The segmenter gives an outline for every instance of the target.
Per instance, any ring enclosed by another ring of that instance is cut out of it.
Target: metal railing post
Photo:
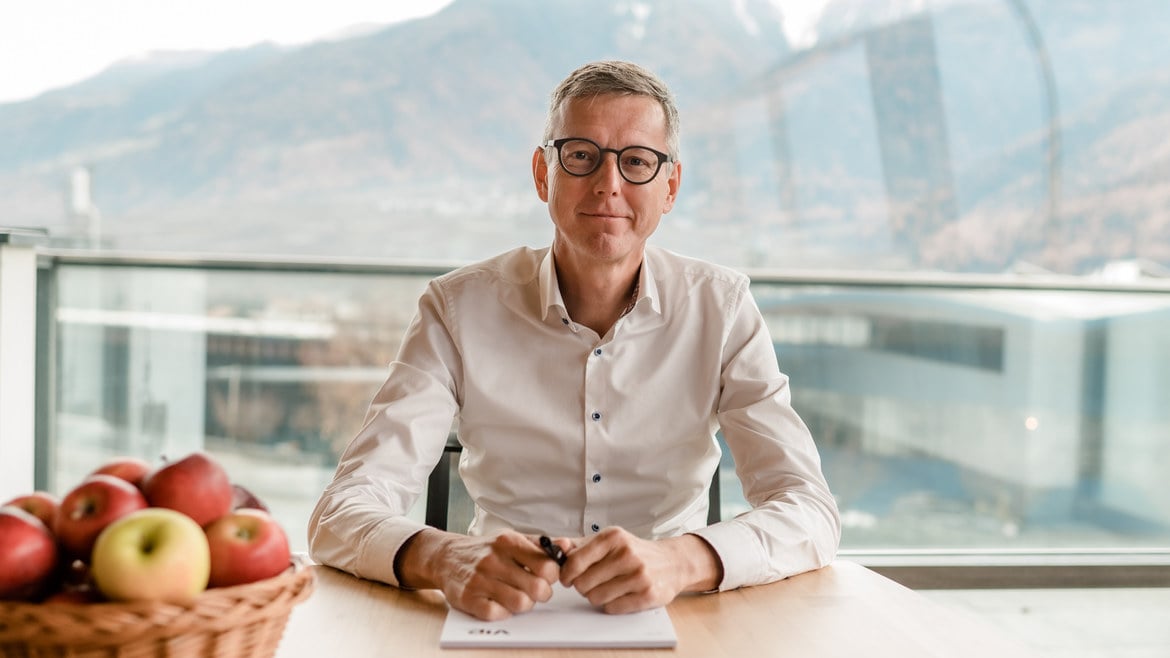
[[[34,489],[35,454],[36,314],[37,291],[37,245],[48,238],[43,230],[0,228],[0,502]]]
[[[52,467],[55,462],[56,443],[57,379],[57,327],[55,313],[57,305],[57,273],[56,260],[51,257],[41,256],[37,272],[35,384],[35,430],[34,485],[37,490],[54,491],[55,480]]]

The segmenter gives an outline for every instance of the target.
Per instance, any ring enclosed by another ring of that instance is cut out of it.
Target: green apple
[[[170,509],[150,507],[128,514],[107,526],[98,537],[92,552],[91,574],[98,589],[108,599],[119,601],[159,601],[180,604],[193,600],[207,588],[210,571],[210,550],[204,531],[194,520],[182,513]]]

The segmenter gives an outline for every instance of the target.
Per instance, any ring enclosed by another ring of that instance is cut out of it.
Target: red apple
[[[54,523],[54,531],[59,542],[69,556],[88,561],[95,539],[107,525],[132,512],[147,507],[147,501],[138,488],[123,479],[105,474],[90,475],[63,498]]]
[[[51,604],[63,603],[72,604],[86,604],[102,602],[104,599],[100,593],[95,589],[91,587],[80,587],[82,588],[58,590],[44,599],[42,603]]]
[[[228,474],[214,458],[204,452],[195,452],[178,461],[167,463],[148,474],[141,488],[150,506],[167,508],[184,513],[200,525],[204,526],[230,511],[233,499],[233,490]]]
[[[291,558],[289,543],[286,535],[277,521],[268,513],[258,509],[244,508],[232,512],[219,518],[205,528],[210,554],[210,587],[223,587],[248,583],[276,576],[289,567]]]
[[[62,602],[83,603],[96,602],[102,600],[90,576],[88,563],[75,559],[71,560],[67,558],[58,567],[58,572],[56,576],[51,582],[43,602]]]
[[[60,504],[60,499],[50,493],[42,491],[37,491],[32,493],[19,496],[7,502],[3,506],[16,506],[32,514],[42,521],[47,527],[51,528],[58,508]]]
[[[125,480],[140,488],[146,476],[152,469],[152,465],[144,459],[127,456],[119,456],[108,460],[90,474],[108,474]]]
[[[30,600],[39,594],[55,575],[58,559],[58,549],[53,536],[48,527],[35,516],[17,507],[0,507],[0,600]]]
[[[136,511],[112,523],[100,534],[93,548],[92,575],[98,591],[107,598],[117,601],[162,601],[179,604],[191,602],[207,587],[209,572],[209,545],[203,529],[187,515],[170,509],[154,507]]]
[[[238,484],[233,484],[233,497],[232,510],[242,509],[246,508],[253,509],[258,509],[264,511],[269,511],[266,505],[256,496],[249,490],[243,486]]]

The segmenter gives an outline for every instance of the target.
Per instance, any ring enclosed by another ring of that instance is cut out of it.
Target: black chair
[[[443,530],[447,529],[449,505],[451,461],[453,455],[461,452],[462,447],[453,431],[448,437],[443,453],[428,478],[425,520],[427,525]],[[709,491],[709,508],[707,521],[710,525],[721,520],[719,469],[713,475]]]

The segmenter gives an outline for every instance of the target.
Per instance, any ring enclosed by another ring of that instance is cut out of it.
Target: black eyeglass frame
[[[545,147],[553,147],[556,151],[559,165],[567,174],[577,177],[585,177],[594,173],[600,168],[605,152],[614,153],[617,160],[619,174],[626,181],[634,185],[642,185],[650,183],[656,178],[664,163],[674,163],[675,159],[667,154],[652,148],[641,145],[630,145],[620,149],[606,148],[587,138],[575,137],[567,137],[547,141],[540,146]],[[580,141],[589,143],[599,150],[599,156],[594,167],[589,171],[581,173],[575,173],[565,166],[562,159],[562,145],[572,141]],[[642,149],[653,153],[659,159],[654,173],[646,180],[640,182],[631,180],[625,173],[621,166],[622,153],[632,149]]]

